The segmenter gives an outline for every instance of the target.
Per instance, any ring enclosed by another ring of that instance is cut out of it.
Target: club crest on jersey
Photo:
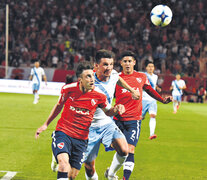
[[[137,78],[135,79],[139,82],[137,83],[141,83],[142,81],[142,79],[141,78]]]
[[[92,106],[95,106],[97,102],[97,100],[91,99],[91,102]]]
[[[62,143],[58,143],[57,146],[59,149],[63,149],[64,145],[64,142],[60,142]]]

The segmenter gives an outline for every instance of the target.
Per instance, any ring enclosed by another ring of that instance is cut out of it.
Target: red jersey
[[[149,81],[145,73],[138,72],[134,71],[133,74],[128,75],[121,72],[119,76],[125,80],[132,88],[139,91],[140,92],[140,96],[139,100],[136,100],[132,99],[132,97],[131,93],[127,90],[118,85],[116,85],[116,91],[115,95],[116,99],[116,104],[123,104],[125,107],[126,112],[121,115],[119,115],[119,114],[114,117],[115,120],[125,121],[136,120],[141,120],[142,116],[142,98],[143,86],[146,85],[150,85]]]
[[[73,83],[62,86],[61,95],[59,99],[59,103],[66,101],[64,107],[61,117],[58,121],[56,128],[57,131],[61,131],[70,136],[74,138],[81,139],[86,140],[84,139],[88,139],[89,128],[91,124],[93,117],[94,114],[97,107],[98,106],[102,108],[108,108],[108,103],[107,99],[105,95],[94,90],[84,93],[79,89],[79,83],[75,82],[77,83]]]

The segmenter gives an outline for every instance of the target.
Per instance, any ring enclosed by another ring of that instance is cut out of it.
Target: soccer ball
[[[173,15],[171,10],[168,6],[164,5],[158,5],[156,6],[152,9],[150,14],[151,20],[154,25],[163,27],[168,25],[171,21],[172,19],[172,15]]]

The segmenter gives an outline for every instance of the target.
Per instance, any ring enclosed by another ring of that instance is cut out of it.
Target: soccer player
[[[108,115],[113,115],[119,112],[121,115],[124,111],[124,105],[118,105],[112,109],[105,95],[96,91],[94,88],[94,74],[91,66],[87,63],[78,65],[76,74],[78,78],[78,82],[67,84],[62,87],[61,94],[57,103],[52,110],[48,118],[42,126],[38,128],[35,134],[35,137],[38,138],[40,133],[45,130],[46,130],[48,126],[55,118],[61,111],[64,105],[63,113],[62,111],[61,117],[57,123],[56,129],[53,133],[52,138],[52,148],[54,156],[59,165],[58,169],[57,180],[68,180],[68,178],[73,179],[77,176],[81,167],[84,152],[87,146],[89,127],[93,118],[94,113],[97,107],[99,107]]]
[[[87,149],[86,153],[85,164],[85,175],[87,180],[98,180],[98,176],[95,169],[95,160],[98,154],[99,149],[101,142],[107,150],[112,145],[116,152],[113,158],[113,165],[105,175],[109,179],[117,179],[116,173],[121,166],[124,162],[128,154],[128,148],[127,143],[125,137],[113,121],[111,117],[105,115],[101,109],[97,108],[96,112],[95,112],[93,120],[89,130],[89,140]],[[114,95],[116,83],[117,84],[130,91],[130,96],[138,100],[139,96],[139,92],[130,87],[118,74],[113,68],[115,54],[110,51],[102,49],[97,52],[95,58],[95,86],[100,90],[98,91],[106,95],[109,102],[111,105]]]
[[[183,90],[186,89],[186,85],[184,80],[182,80],[180,74],[176,74],[176,79],[172,81],[171,85],[170,90],[172,90],[173,102],[173,110],[174,110],[173,112],[174,114],[177,113],[178,108],[179,109],[182,99]]]
[[[157,113],[157,103],[155,99],[150,96],[144,91],[143,90],[142,103],[142,107],[143,105],[142,112],[142,119],[144,119],[147,112],[149,113],[150,117],[149,125],[150,131],[150,135],[149,139],[154,139],[158,136],[155,134],[156,122],[156,118],[155,120]],[[159,93],[161,90],[162,89],[158,87],[157,84],[158,77],[155,73],[154,75],[154,69],[155,69],[154,65],[152,61],[146,61],[146,74],[151,86],[153,89],[158,91]]]
[[[46,86],[47,84],[47,79],[43,68],[41,66],[40,68],[40,64],[39,61],[35,61],[35,67],[32,68],[31,71],[30,75],[29,80],[32,80],[32,84],[33,82],[32,86],[34,97],[34,99],[33,104],[37,104],[39,99],[39,95],[38,92],[40,87],[41,81],[42,83],[42,78],[44,79]]]
[[[142,115],[142,95],[143,89],[151,96],[157,100],[165,104],[170,103],[173,97],[167,97],[163,99],[151,86],[147,77],[145,73],[134,71],[134,67],[136,63],[136,57],[134,53],[130,51],[124,51],[121,56],[121,65],[123,69],[119,76],[125,80],[129,85],[140,92],[140,98],[137,100],[133,99],[130,93],[125,89],[118,85],[116,87],[116,91],[115,95],[116,99],[116,104],[120,103],[124,105],[126,111],[122,115],[118,114],[114,117],[114,119],[117,125],[122,131],[127,139],[129,152],[127,159],[124,163],[123,170],[124,170],[123,177],[124,180],[128,180],[133,170],[134,166],[134,158],[135,148],[138,142],[140,134],[141,123]],[[113,167],[113,161],[111,165]]]

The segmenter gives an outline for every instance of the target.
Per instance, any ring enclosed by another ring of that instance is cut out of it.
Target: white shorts
[[[121,131],[113,121],[110,123],[106,124],[101,127],[90,127],[89,130],[89,135],[88,146],[84,156],[84,162],[92,162],[97,157],[101,142],[105,147],[105,148],[109,148],[112,143],[114,139],[123,138],[125,138],[124,134]]]
[[[153,100],[154,101],[143,100],[142,103],[142,107],[143,105],[142,110],[142,117],[145,117],[146,113],[149,112],[149,114],[155,114],[156,116],[157,112],[157,102]]]

